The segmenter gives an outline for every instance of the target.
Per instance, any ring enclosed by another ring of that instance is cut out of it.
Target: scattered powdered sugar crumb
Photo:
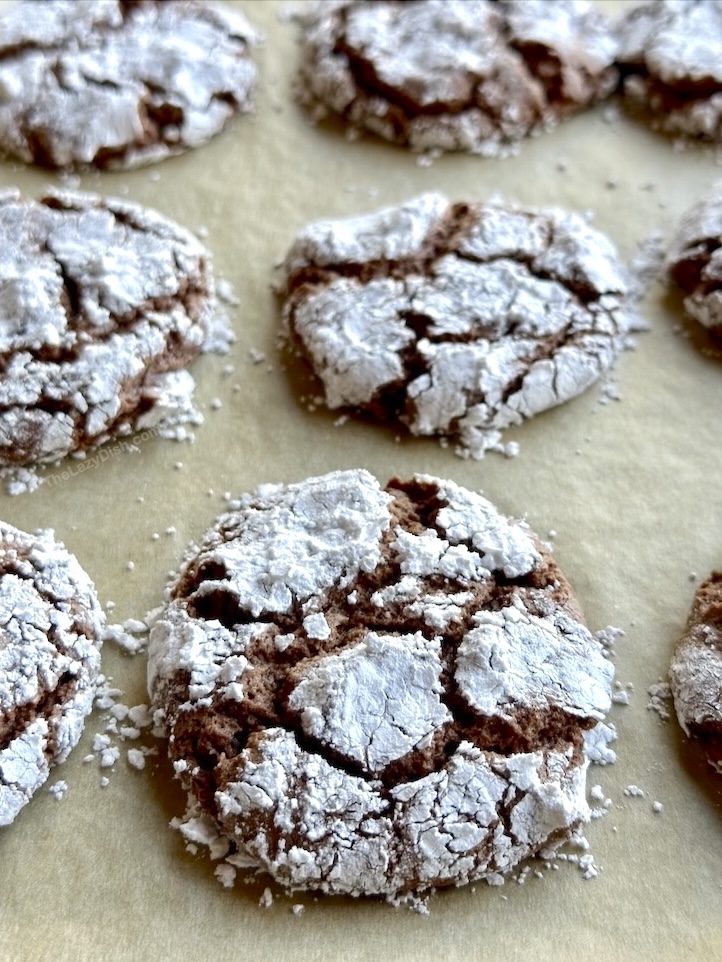
[[[37,489],[42,482],[42,480],[34,469],[29,467],[0,468],[0,480],[4,483],[7,493],[12,496],[17,496],[23,494],[31,493]]]
[[[649,701],[647,705],[647,709],[656,711],[662,720],[667,720],[670,716],[670,711],[668,706],[672,699],[671,689],[668,682],[659,682],[652,685],[648,688]]]
[[[631,784],[624,788],[624,795],[630,797],[644,797],[645,793],[643,789],[634,784]]]
[[[226,862],[224,862],[216,866],[214,873],[216,877],[225,888],[232,888],[235,882],[237,871],[234,867]]]
[[[605,796],[602,788],[600,784],[595,784],[590,790],[590,797],[595,801],[603,801]]]
[[[612,702],[617,704],[626,705],[630,704],[631,695],[634,689],[634,685],[630,682],[623,686],[621,682],[616,681],[614,686],[615,690],[612,696]]]
[[[295,916],[301,916],[305,910],[305,905],[298,903],[292,906],[292,911]]]
[[[227,354],[235,341],[236,337],[228,315],[224,311],[219,309],[216,302],[216,309],[209,320],[202,351],[206,353]]]
[[[138,619],[129,619],[121,624],[115,624],[107,625],[103,637],[104,643],[112,643],[128,655],[133,655],[145,649],[148,639],[149,627],[145,622]]]
[[[197,846],[202,845],[208,849],[210,858],[214,861],[224,858],[228,855],[230,847],[230,841],[219,832],[213,820],[201,813],[194,806],[189,806],[183,817],[171,819],[170,826],[179,831],[186,841],[187,845]]]
[[[615,645],[618,638],[623,637],[625,633],[623,629],[611,626],[607,626],[594,633],[594,637],[601,645],[607,657],[613,658],[615,654]]]
[[[132,748],[127,750],[127,759],[129,764],[134,768],[141,770],[145,768],[146,762],[146,756],[142,749]]]
[[[601,384],[598,399],[598,403],[603,404],[607,404],[613,401],[621,401],[621,395],[617,384],[611,381],[607,381]]]
[[[256,348],[250,348],[248,353],[250,359],[253,364],[259,364],[263,363],[266,359],[266,354],[262,351]]]
[[[638,244],[638,250],[631,263],[630,268],[632,279],[632,288],[629,294],[636,302],[642,299],[651,285],[662,280],[665,271],[664,266],[667,243],[664,236],[661,232],[653,232]]]
[[[216,281],[216,293],[219,300],[230,306],[239,306],[241,302],[234,289],[230,281],[220,276]]]
[[[64,780],[59,780],[48,786],[47,791],[58,801],[62,799],[68,790],[68,783]]]
[[[609,747],[617,738],[616,730],[613,724],[607,724],[600,722],[593,729],[584,732],[585,750],[590,761],[596,764],[606,765],[616,763],[616,753]]]
[[[664,807],[662,803],[658,801],[654,801],[652,807],[653,813],[659,814],[663,812]]]
[[[590,800],[598,804],[590,809],[590,816],[593,821],[608,815],[613,805],[612,799],[607,797],[601,785],[595,784],[590,790]]]
[[[269,908],[272,906],[274,899],[273,894],[270,888],[266,887],[263,892],[259,900],[259,905],[264,908]]]
[[[595,879],[602,870],[595,861],[590,851],[590,844],[579,828],[565,844],[564,849],[559,851],[552,850],[541,853],[541,857],[547,859],[548,867],[553,870],[558,869],[554,862],[565,862],[576,866],[581,873],[583,881]],[[578,848],[582,854],[574,851],[568,851],[569,848]]]
[[[112,769],[121,756],[120,744],[128,741],[135,742],[142,738],[146,731],[151,730],[155,736],[155,714],[146,703],[129,707],[116,700],[124,695],[122,690],[110,687],[107,679],[102,675],[96,692],[95,707],[104,712],[105,731],[94,734],[92,745],[92,752],[84,757],[83,762],[89,764],[98,761],[100,769]],[[147,757],[159,754],[157,745],[136,745],[127,749],[126,756],[129,766],[137,770],[145,769]],[[145,623],[129,620],[130,625],[136,628]],[[105,787],[109,780],[104,776],[101,780],[101,786]]]

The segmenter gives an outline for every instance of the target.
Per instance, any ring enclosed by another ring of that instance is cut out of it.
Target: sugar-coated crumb
[[[627,786],[624,790],[624,795],[631,797],[644,797],[644,790],[633,784]]]
[[[128,763],[134,768],[138,770],[142,770],[145,768],[146,762],[144,753],[140,749],[132,748],[127,751]]]
[[[48,786],[47,791],[57,800],[61,800],[64,796],[68,789],[68,783],[64,780],[59,780]]]
[[[217,878],[225,888],[232,888],[235,882],[237,872],[235,868],[226,862],[224,862],[216,866],[214,873]]]

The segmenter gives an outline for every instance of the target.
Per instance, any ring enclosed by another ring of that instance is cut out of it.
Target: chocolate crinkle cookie
[[[609,19],[585,0],[382,0],[323,0],[308,5],[298,16],[302,30],[302,60],[296,96],[318,117],[328,112],[339,117],[352,130],[364,129],[417,150],[460,150],[490,156],[509,154],[523,137],[554,126],[562,118],[611,95],[619,79],[614,62],[618,46]]]
[[[365,470],[346,470],[288,485],[266,485],[241,499],[188,554],[150,637],[149,686],[153,704],[164,718],[171,761],[192,802],[233,846],[232,864],[267,873],[287,888],[389,898],[484,878],[496,882],[522,859],[558,844],[587,819],[585,738],[609,710],[612,669],[599,643],[584,626],[567,580],[525,524],[505,518],[484,496],[429,476],[392,480],[384,490]]]
[[[10,189],[0,194],[0,464],[8,473],[21,466],[53,462],[73,452],[83,452],[109,439],[146,428],[161,431],[164,420],[183,410],[192,394],[193,380],[186,367],[203,348],[216,304],[209,254],[190,232],[155,212],[132,203],[76,192],[50,192],[35,202]]]
[[[645,114],[656,128],[671,135],[720,143],[722,139],[722,3],[717,0],[655,0],[629,10],[620,28],[621,47],[619,57],[624,78],[623,90],[631,106]]]
[[[292,246],[283,265],[284,325],[290,338],[322,383],[328,408],[350,408],[387,423],[404,423],[414,435],[436,435],[459,442],[459,453],[481,458],[486,449],[499,447],[502,430],[580,394],[609,369],[637,322],[631,309],[627,273],[610,241],[580,216],[557,209],[527,210],[500,202],[452,203],[438,193],[429,193],[397,207],[345,220],[323,221],[306,226]]]
[[[25,0],[3,10],[0,19],[0,148],[24,161],[56,169],[88,166],[126,168],[158,160],[204,143],[220,131],[234,114],[250,110],[256,71],[248,50],[256,35],[241,13],[220,4],[190,0]]]
[[[100,666],[100,650],[104,618],[92,583],[74,556],[53,538],[53,531],[43,531],[30,535],[0,521],[0,826],[8,826],[48,777],[51,767],[65,760],[82,733],[86,716],[91,712]]]
[[[714,571],[697,589],[690,611],[685,632],[677,644],[670,668],[669,678],[676,712],[680,724],[687,735],[698,740],[703,747],[712,766],[722,775],[722,571]]]
[[[689,316],[705,327],[714,336],[722,338],[722,184],[717,184],[709,194],[687,211],[680,222],[667,254],[666,265],[669,276],[678,286],[684,294],[684,306]]]

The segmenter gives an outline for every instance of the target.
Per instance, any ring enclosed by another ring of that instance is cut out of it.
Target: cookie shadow
[[[678,288],[670,283],[665,288],[661,300],[661,305],[672,321],[682,339],[690,344],[696,351],[718,364],[722,364],[722,337],[713,335],[702,325],[687,314],[684,305],[684,295]]]
[[[701,744],[694,739],[686,737],[673,714],[671,720],[675,727],[673,739],[674,745],[675,759],[681,770],[699,789],[708,802],[716,809],[718,816],[722,818],[722,773],[718,773],[709,762]]]

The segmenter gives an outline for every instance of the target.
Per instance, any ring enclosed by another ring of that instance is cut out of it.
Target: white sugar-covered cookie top
[[[528,210],[500,202],[452,203],[438,193],[427,193],[398,206],[367,215],[318,222],[303,228],[284,262],[284,326],[293,345],[304,356],[322,384],[327,406],[369,412],[377,421],[405,424],[414,435],[437,435],[459,441],[461,453],[481,458],[486,449],[500,446],[501,430],[579,395],[609,368],[639,323],[631,304],[627,271],[611,241],[578,214],[557,209]]]
[[[609,708],[613,670],[599,642],[585,629],[567,581],[525,523],[509,519],[482,495],[428,475],[393,480],[383,489],[369,472],[353,468],[286,485],[265,485],[240,499],[187,554],[150,635],[148,683],[154,707],[162,710],[175,769],[200,810],[234,843],[243,864],[263,869],[288,886],[394,897],[409,888],[451,884],[503,873],[546,841],[563,837],[587,812],[583,794],[586,761],[583,732],[595,726]]]
[[[11,190],[0,195],[0,349],[5,367],[0,389],[0,464],[13,467],[57,460],[73,451],[91,448],[156,416],[161,421],[163,404],[182,385],[172,382],[203,348],[216,305],[210,255],[191,233],[158,213],[133,203],[73,191],[51,191],[35,202]]]

